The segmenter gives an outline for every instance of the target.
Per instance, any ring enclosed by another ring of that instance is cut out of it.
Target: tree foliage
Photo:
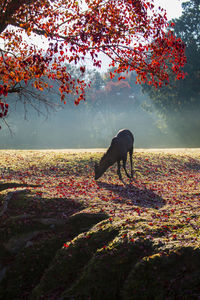
[[[62,102],[67,95],[72,93],[76,95],[75,105],[85,98],[85,89],[88,83],[81,78],[74,78],[66,66],[66,63],[79,64],[81,73],[85,73],[86,58],[90,58],[94,67],[101,67],[103,63],[98,54],[103,53],[111,59],[111,65],[116,67],[116,73],[136,70],[138,82],[147,82],[155,86],[161,85],[169,80],[169,72],[166,60],[172,64],[172,71],[178,78],[185,77],[182,68],[185,62],[184,45],[181,39],[176,37],[172,31],[166,31],[168,24],[165,13],[160,7],[157,12],[154,7],[153,1],[141,0],[134,1],[130,0],[87,0],[83,1],[67,0],[0,0],[0,79],[1,117],[7,114],[5,98],[9,93],[19,93],[26,90],[29,80],[35,89],[42,91],[50,86],[50,80],[58,80]],[[42,36],[47,46],[45,50],[40,44],[34,44],[32,40]],[[109,76],[114,77],[113,72]]]
[[[183,69],[187,76],[182,80],[175,80],[174,75],[171,73],[169,85],[156,90],[152,87],[145,85],[144,89],[150,96],[156,108],[166,119],[168,125],[174,129],[182,139],[190,145],[199,145],[199,132],[200,128],[199,123],[200,99],[200,42],[200,0],[191,0],[182,4],[183,12],[180,18],[172,20],[175,24],[174,30],[175,34],[185,42],[186,48],[187,63],[185,65]]]

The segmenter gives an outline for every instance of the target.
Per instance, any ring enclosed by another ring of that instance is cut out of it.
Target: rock
[[[13,253],[17,253],[21,248],[26,247],[28,241],[30,246],[30,240],[38,235],[38,234],[46,232],[44,231],[35,231],[33,232],[32,232],[16,236],[12,237],[8,242],[4,244],[4,246],[9,252]]]
[[[0,212],[0,216],[3,216],[5,212],[6,212],[8,208],[8,204],[11,199],[16,195],[22,193],[29,193],[29,190],[28,189],[24,189],[22,190],[18,190],[10,192],[9,191],[4,199],[2,211]]]
[[[39,218],[41,219],[36,219],[36,221],[44,225],[51,225],[51,227],[53,226],[55,227],[57,225],[63,225],[67,222],[65,220],[54,218]]]

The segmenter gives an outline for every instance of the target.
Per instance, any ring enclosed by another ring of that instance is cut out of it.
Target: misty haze
[[[129,94],[129,88],[127,87],[121,92],[114,92],[111,96],[108,94],[98,98],[96,103],[86,99],[86,102],[81,102],[77,107],[72,103],[67,103],[61,107],[57,107],[55,111],[50,111],[46,117],[42,115],[38,116],[37,112],[29,106],[27,106],[28,113],[24,119],[24,108],[20,101],[17,105],[15,110],[14,107],[7,120],[12,131],[12,135],[5,126],[1,132],[1,141],[0,146],[2,149],[9,148],[23,149],[58,148],[103,148],[108,147],[111,139],[118,131],[119,129],[126,128],[130,129],[135,135],[135,147],[140,148],[173,147],[184,146],[184,142],[178,141],[177,137],[166,131],[164,121],[154,112],[149,112],[143,107],[144,103],[151,103],[148,97],[142,94],[141,88],[137,86],[137,94]],[[54,102],[59,102],[58,97]],[[56,97],[52,93],[52,97]]]
[[[0,149],[13,148],[19,149],[78,148],[104,148],[108,147],[111,139],[121,128],[128,128],[133,132],[135,137],[135,148],[200,147],[199,134],[199,117],[198,110],[191,108],[176,112],[172,107],[171,112],[166,115],[162,113],[158,104],[151,100],[146,90],[142,91],[142,87],[135,84],[135,75],[131,75],[124,81],[113,80],[105,79],[105,75],[95,72],[91,74],[92,86],[88,91],[86,95],[86,101],[81,101],[79,105],[75,106],[72,98],[65,104],[61,105],[59,96],[53,93],[46,94],[45,97],[55,105],[55,109],[49,109],[49,113],[43,106],[37,108],[41,111],[40,115],[26,100],[16,102],[16,106],[11,107],[7,121],[11,130],[11,134],[5,125],[1,130],[1,138]],[[12,96],[12,101],[18,100]]]

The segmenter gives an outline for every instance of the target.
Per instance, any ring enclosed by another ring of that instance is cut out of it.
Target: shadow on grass
[[[0,191],[1,191],[11,188],[26,187],[41,187],[41,185],[37,185],[25,184],[21,183],[23,184],[12,182],[8,182],[10,183],[0,183]]]
[[[109,190],[120,196],[120,199],[114,199],[113,201],[121,203],[124,201],[125,203],[127,199],[131,201],[131,204],[136,205],[142,207],[150,207],[154,208],[156,207],[160,208],[166,204],[166,201],[161,197],[155,193],[151,190],[146,189],[140,189],[136,187],[132,184],[128,184],[124,186],[116,184],[110,184],[103,182],[98,182],[99,187],[102,188]]]
[[[200,161],[198,160],[192,160],[192,161],[185,163],[185,167],[190,170],[196,171],[200,171]]]

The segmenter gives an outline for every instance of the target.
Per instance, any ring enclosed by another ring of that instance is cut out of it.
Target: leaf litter
[[[118,179],[115,164],[98,181],[94,181],[94,163],[100,159],[102,153],[88,152],[45,151],[21,150],[0,150],[1,159],[0,166],[1,173],[0,186],[1,211],[3,207],[3,201],[8,193],[24,188],[26,192],[23,197],[16,193],[3,217],[1,227],[3,231],[9,219],[15,216],[31,216],[40,220],[42,224],[40,229],[44,231],[48,223],[52,218],[52,229],[58,222],[54,219],[66,221],[71,216],[78,213],[87,214],[106,214],[108,223],[120,228],[119,240],[126,241],[133,243],[139,239],[147,239],[154,242],[161,254],[179,247],[188,247],[199,248],[200,238],[200,150],[194,151],[176,151],[172,152],[160,151],[136,151],[133,156],[134,162],[134,177],[132,182],[123,175],[123,182]],[[36,221],[25,217],[18,220],[18,228],[25,226],[34,227]],[[67,250],[73,241],[73,237],[62,245]],[[9,226],[6,238],[12,237],[12,226]]]

